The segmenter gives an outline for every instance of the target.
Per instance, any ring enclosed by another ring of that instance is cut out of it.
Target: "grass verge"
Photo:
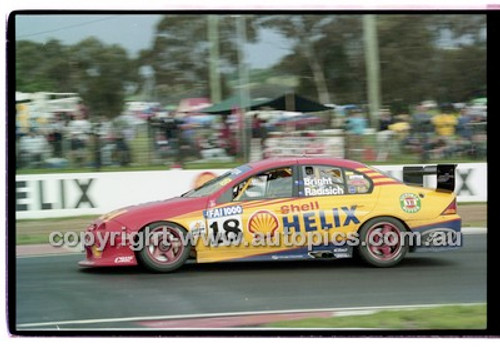
[[[49,242],[49,233],[37,233],[35,234],[18,234],[16,237],[16,245],[21,245],[40,244],[48,244]]]
[[[445,306],[435,308],[396,310],[388,310],[382,311],[372,314],[347,316],[327,318],[312,318],[296,320],[282,321],[264,325],[263,327],[276,328],[342,328],[387,329],[407,329],[411,330],[438,329],[446,330],[453,329],[486,329],[486,304],[479,305],[467,305]]]

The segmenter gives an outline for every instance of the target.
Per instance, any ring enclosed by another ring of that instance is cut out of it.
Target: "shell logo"
[[[211,172],[206,171],[204,172],[203,172],[196,177],[193,184],[193,188],[197,188],[199,187],[210,180],[211,180],[217,176],[215,174]]]
[[[251,215],[248,221],[248,231],[252,233],[258,233],[263,234],[267,236],[273,236],[279,226],[278,218],[272,212],[265,210],[259,210]]]

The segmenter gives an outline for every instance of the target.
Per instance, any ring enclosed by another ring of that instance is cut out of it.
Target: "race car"
[[[100,217],[88,226],[85,237],[86,259],[80,262],[80,266],[133,266],[139,264],[153,272],[170,272],[179,268],[190,258],[199,263],[216,262],[321,259],[332,259],[358,257],[370,266],[389,267],[399,264],[408,252],[445,250],[461,247],[461,219],[457,212],[456,197],[454,193],[456,164],[444,164],[425,166],[403,167],[403,181],[362,163],[342,159],[301,157],[297,158],[274,158],[248,163],[231,170],[178,197],[119,209]],[[436,175],[437,188],[423,188],[423,175]]]

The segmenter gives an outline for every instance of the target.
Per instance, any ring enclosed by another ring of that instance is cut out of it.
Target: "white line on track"
[[[112,318],[75,320],[44,322],[17,324],[17,329],[28,328],[32,328],[48,326],[70,325],[89,324],[130,322],[161,320],[195,319],[206,318],[214,318],[218,317],[258,315],[298,313],[319,312],[335,312],[335,316],[344,316],[351,312],[353,316],[361,312],[376,312],[384,310],[406,310],[426,308],[432,308],[444,306],[463,306],[480,305],[486,303],[448,303],[446,304],[430,304],[408,305],[377,306],[373,307],[358,307],[338,308],[316,309],[283,310],[261,311],[233,312],[201,314],[175,315],[151,316]]]
[[[466,235],[469,234],[486,234],[487,232],[487,228],[485,227],[465,227],[463,228],[462,228],[461,232]]]

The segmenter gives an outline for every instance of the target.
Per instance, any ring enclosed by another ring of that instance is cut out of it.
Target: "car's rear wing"
[[[455,174],[456,164],[437,164],[439,165],[421,166],[409,166],[403,167],[403,183],[413,185],[423,186],[423,175],[432,175],[437,174],[437,190],[440,190],[453,192],[455,188]]]

